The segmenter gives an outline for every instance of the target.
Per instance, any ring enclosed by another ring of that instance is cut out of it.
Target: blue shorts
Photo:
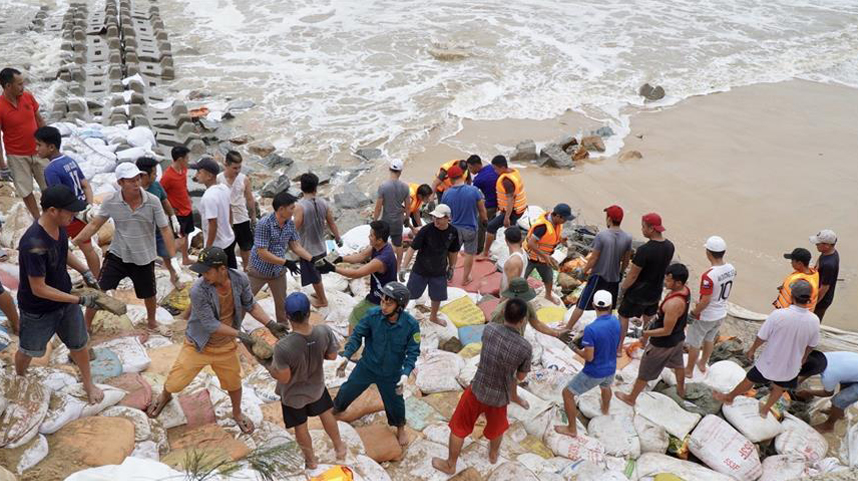
[[[579,396],[589,391],[597,386],[604,388],[610,389],[614,381],[614,375],[598,378],[591,377],[583,372],[578,372],[567,385],[566,388],[575,395]]]
[[[47,344],[55,333],[70,351],[78,351],[85,348],[89,339],[86,326],[80,306],[75,304],[65,304],[62,308],[43,314],[31,313],[21,310],[20,315],[20,351],[30,357],[41,357],[45,355]]]
[[[852,383],[845,386],[841,383],[841,388],[837,395],[832,398],[832,405],[837,408],[843,410],[847,409],[850,406],[858,401],[858,383]]]
[[[426,277],[412,271],[408,280],[407,287],[410,293],[412,299],[416,299],[422,296],[428,285],[429,292],[429,296],[432,301],[443,301],[447,300],[447,281],[446,276]]]

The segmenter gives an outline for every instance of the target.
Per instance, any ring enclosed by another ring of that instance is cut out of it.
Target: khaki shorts
[[[168,392],[172,394],[180,392],[189,385],[203,368],[211,366],[220,382],[221,389],[230,392],[238,390],[241,386],[241,370],[239,362],[237,345],[234,341],[225,345],[215,347],[207,346],[200,353],[191,342],[186,340],[167,377],[164,388]]]
[[[44,171],[49,162],[49,159],[43,159],[37,156],[29,156],[7,155],[7,161],[14,180],[14,185],[17,193],[21,198],[26,197],[32,194],[34,190],[33,179],[35,179],[41,190],[43,190],[47,188],[44,175]]]

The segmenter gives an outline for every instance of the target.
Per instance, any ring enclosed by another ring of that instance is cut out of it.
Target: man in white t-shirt
[[[691,322],[687,330],[686,343],[688,350],[688,358],[685,372],[686,378],[692,378],[695,363],[702,374],[706,372],[709,359],[713,351],[716,338],[727,313],[727,303],[736,275],[736,269],[724,260],[726,249],[726,243],[720,236],[710,236],[704,245],[706,252],[706,256],[712,266],[701,276],[700,291],[700,297],[697,303],[690,313]],[[702,354],[698,363],[697,361],[702,345]]]
[[[204,248],[213,246],[221,248],[226,252],[228,259],[228,267],[237,269],[237,262],[235,254],[235,235],[232,229],[232,217],[230,201],[230,189],[226,185],[217,183],[217,176],[220,172],[220,166],[212,158],[204,157],[189,167],[198,171],[193,180],[205,186],[206,190],[202,197],[198,208],[200,213]]]
[[[217,175],[217,182],[227,186],[230,191],[230,200],[232,216],[232,229],[235,235],[235,241],[238,247],[242,260],[242,266],[245,271],[248,269],[250,252],[253,246],[254,235],[251,225],[256,216],[255,207],[255,201],[251,189],[251,185],[245,174],[241,173],[243,158],[239,152],[231,150],[225,155],[225,170]]]

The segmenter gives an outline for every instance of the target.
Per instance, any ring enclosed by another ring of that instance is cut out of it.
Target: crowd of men
[[[346,451],[335,422],[370,384],[378,386],[389,425],[396,427],[399,443],[407,444],[404,387],[420,353],[420,324],[408,311],[409,302],[428,292],[431,323],[446,324],[439,311],[461,254],[463,258],[462,284],[471,285],[474,260],[492,258],[491,248],[502,227],[507,253],[497,268],[501,273],[500,302],[483,334],[480,361],[473,381],[463,394],[450,421],[449,455],[431,462],[438,470],[454,475],[461,448],[480,415],[485,415],[490,461],[497,461],[511,402],[529,408],[516,392],[532,366],[533,348],[523,335],[527,326],[564,341],[586,364],[561,392],[569,424],[554,427],[559,434],[577,436],[575,398],[599,386],[602,412],[608,414],[617,366],[632,320],[638,320],[642,355],[638,376],[630,393],[616,392],[621,401],[634,405],[639,394],[667,368],[675,370],[678,394],[683,397],[685,379],[707,370],[737,272],[726,259],[727,243],[719,236],[708,237],[701,252],[712,266],[700,276],[698,301],[693,302],[687,267],[673,260],[675,250],[658,213],[644,214],[639,229],[648,242],[633,250],[632,236],[621,228],[625,212],[618,204],[605,208],[605,228],[597,232],[583,270],[587,280],[567,324],[554,328],[539,321],[531,301],[538,295],[527,280],[535,270],[549,302],[560,304],[553,292],[557,249],[567,242],[563,225],[576,218],[568,204],[560,203],[520,228],[528,206],[523,177],[502,154],[485,166],[478,155],[444,163],[430,184],[404,183],[402,161],[390,161],[388,178],[379,187],[366,248],[348,256],[329,258],[328,236],[340,247],[343,243],[330,206],[317,193],[319,178],[310,172],[300,176],[301,199],[285,191],[274,195],[271,212],[257,219],[256,203],[238,151],[229,151],[221,163],[207,156],[191,164],[186,147],[172,148],[172,162],[158,178],[158,160],[146,157],[116,166],[116,190],[95,206],[91,186],[75,160],[62,154],[62,138],[58,129],[45,125],[19,71],[7,68],[1,71],[0,124],[6,156],[0,159],[0,171],[9,165],[16,190],[35,220],[19,241],[18,309],[0,285],[0,306],[20,340],[14,367],[23,376],[32,358],[43,356],[54,333],[69,348],[91,403],[104,395],[93,383],[86,350],[97,305],[95,294],[73,295],[69,267],[79,272],[86,285],[109,292],[127,277],[146,308],[148,334],[173,335],[155,316],[155,266],[160,260],[177,286],[181,264],[200,276],[191,287],[184,343],[159,396],[146,411],[154,417],[208,365],[232,401],[234,422],[245,433],[255,426],[243,413],[237,340],[254,349],[261,340],[241,330],[246,312],[266,326],[278,339],[271,361],[259,361],[276,381],[286,428],[293,428],[309,469],[317,465],[307,424],[308,417],[319,416],[341,462]],[[795,390],[802,379],[820,373],[824,389],[798,391],[797,396],[833,396],[829,418],[819,429],[832,429],[847,407],[858,400],[858,352],[818,353],[820,321],[833,301],[839,266],[835,232],[826,229],[809,238],[821,255],[813,263],[810,251],[800,247],[784,255],[793,269],[779,288],[774,307],[747,354],[752,361],[759,346],[767,345],[739,386],[715,396],[727,403],[757,384],[773,385],[759,412],[764,416],[785,390]],[[310,310],[328,305],[322,276],[332,271],[350,279],[369,279],[370,289],[349,316],[349,337],[342,348],[330,326],[309,324]],[[187,183],[189,169],[195,171],[194,180],[206,188],[198,206],[203,247],[196,259],[190,255],[189,237],[196,231]],[[337,360],[341,376],[362,346],[362,355],[333,399],[325,386],[323,360]],[[91,239],[111,219],[114,237],[100,259]],[[273,320],[253,297],[266,285],[275,301]],[[313,296],[287,291],[285,271],[296,274],[302,286],[313,286]],[[597,313],[578,338],[571,335],[584,311]],[[69,241],[82,252],[85,262],[69,252]],[[42,194],[36,203],[34,180]],[[425,206],[435,204],[424,220]]]

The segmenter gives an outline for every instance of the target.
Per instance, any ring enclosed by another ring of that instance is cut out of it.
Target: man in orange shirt
[[[0,98],[0,128],[6,158],[0,152],[0,170],[7,170],[6,157],[13,178],[15,189],[35,220],[41,215],[33,193],[33,178],[42,190],[46,189],[44,170],[50,160],[40,158],[36,153],[35,131],[46,124],[39,113],[39,104],[32,95],[24,90],[24,79],[20,71],[13,68],[0,69],[0,84],[2,91]]]
[[[173,163],[165,169],[160,180],[161,186],[167,195],[167,200],[174,209],[179,230],[175,235],[182,240],[178,244],[182,254],[182,262],[184,266],[193,264],[188,255],[188,237],[195,229],[192,213],[192,206],[187,186],[188,157],[190,152],[188,148],[183,146],[172,147],[171,155],[173,159]],[[172,225],[176,223],[171,220]]]

